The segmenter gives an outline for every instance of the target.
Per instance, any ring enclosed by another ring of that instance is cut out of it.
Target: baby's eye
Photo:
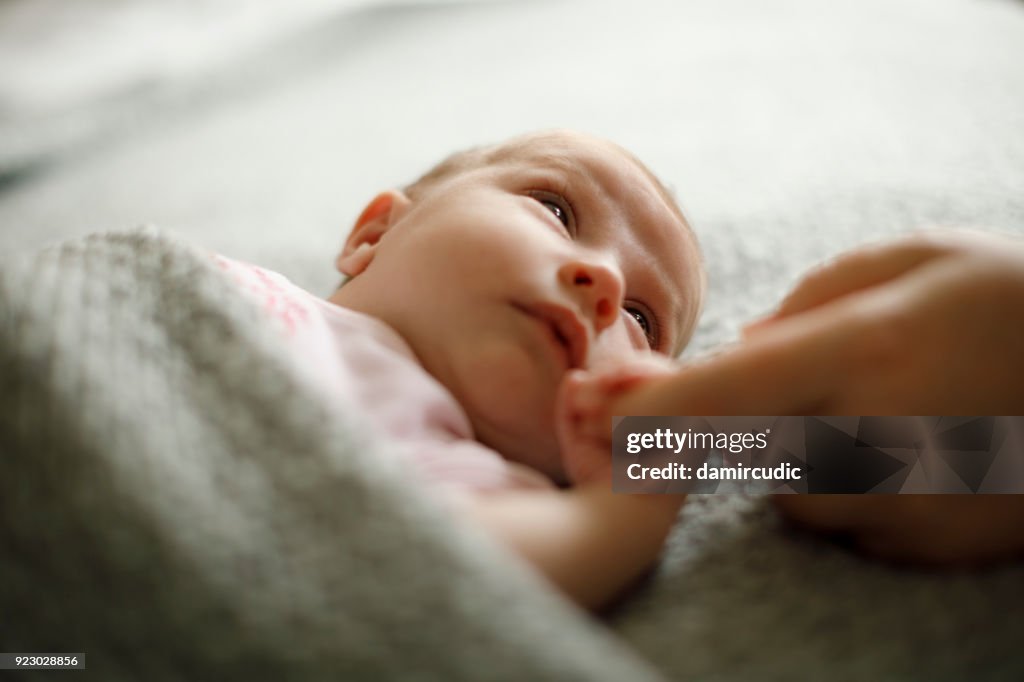
[[[532,198],[553,214],[570,235],[574,234],[574,217],[572,208],[568,201],[562,195],[552,192],[540,190],[528,192]]]
[[[554,213],[559,222],[568,227],[569,225],[569,216],[562,207],[552,201],[545,199],[538,200],[543,204],[545,208]]]
[[[627,315],[635,321],[643,333],[649,347],[652,349],[656,348],[657,344],[655,324],[653,322],[650,315],[645,311],[636,307],[626,306],[624,309]]]
[[[569,219],[568,214],[565,209],[564,209],[554,201],[547,199],[537,199],[540,203],[551,211],[555,216],[564,226],[568,227],[569,223]]]

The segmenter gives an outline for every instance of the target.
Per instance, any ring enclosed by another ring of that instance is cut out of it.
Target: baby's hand
[[[556,410],[556,427],[566,474],[572,485],[597,481],[611,481],[612,445],[611,418],[616,415],[617,399],[627,394],[634,388],[655,378],[676,371],[678,364],[667,358],[651,355],[643,359],[605,369],[593,371],[575,370],[568,373],[563,380],[558,396]]]

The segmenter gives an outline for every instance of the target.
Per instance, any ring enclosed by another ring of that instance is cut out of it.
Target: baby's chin
[[[469,417],[476,440],[501,454],[504,459],[521,464],[537,471],[558,483],[566,478],[555,430],[554,409],[554,390],[526,377],[518,386],[512,381],[466,382],[449,387]],[[510,373],[494,371],[493,366],[487,375],[507,377]]]
[[[504,459],[526,466],[541,473],[560,486],[567,480],[560,450],[552,429],[540,429],[517,433],[515,430],[502,430],[490,429],[485,425],[475,425],[477,440],[501,454]],[[551,436],[538,436],[537,431],[546,431]]]

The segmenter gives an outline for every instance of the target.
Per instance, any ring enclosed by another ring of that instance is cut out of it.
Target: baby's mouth
[[[553,339],[565,352],[567,360],[568,369],[585,368],[589,342],[586,328],[572,310],[566,307],[551,303],[541,302],[530,304],[522,304],[514,303],[513,306],[522,312],[536,319],[547,326]]]

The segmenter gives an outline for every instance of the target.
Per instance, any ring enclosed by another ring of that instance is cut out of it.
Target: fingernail
[[[741,328],[741,335],[744,337],[755,333],[772,324],[777,318],[777,312],[772,312],[752,320],[744,324]]]

